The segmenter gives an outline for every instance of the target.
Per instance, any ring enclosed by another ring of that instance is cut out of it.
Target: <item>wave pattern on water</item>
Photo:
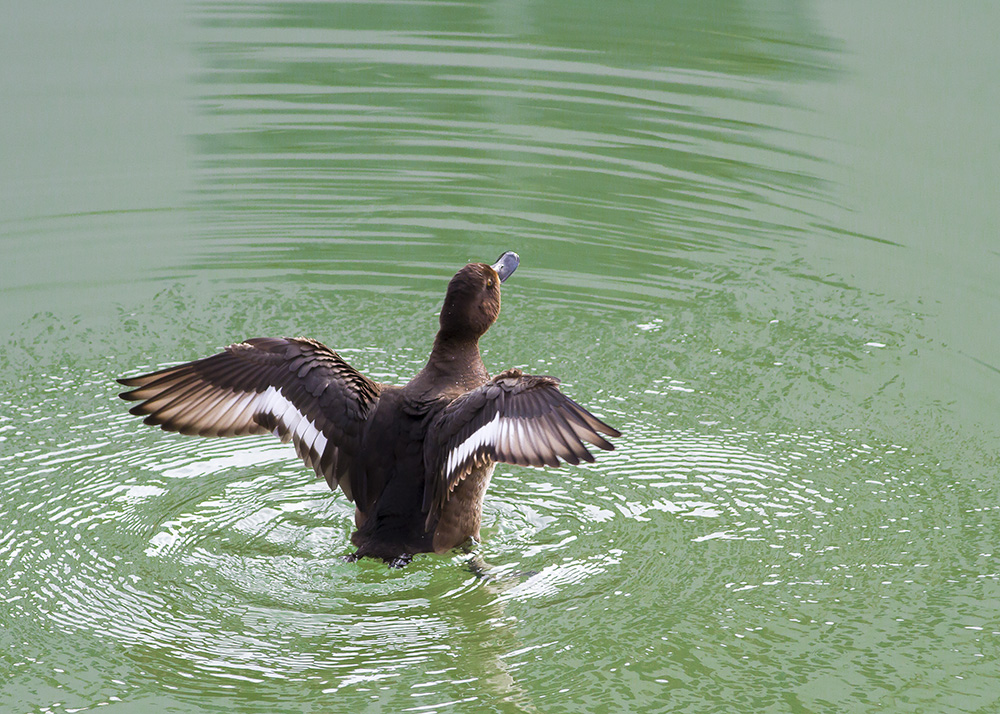
[[[344,563],[352,525],[351,506],[300,466],[290,447],[258,437],[217,440],[190,439],[143,429],[125,412],[92,405],[115,403],[109,374],[96,371],[80,381],[36,375],[19,400],[3,404],[4,503],[0,510],[0,560],[8,609],[3,621],[17,632],[25,623],[142,652],[146,675],[197,698],[210,681],[222,693],[253,684],[264,699],[282,697],[280,683],[319,687],[328,694],[392,686],[414,667],[443,672],[454,647],[481,647],[479,627],[488,622],[501,640],[472,674],[458,668],[440,676],[453,683],[467,676],[499,682],[496,696],[520,698],[515,673],[532,672],[543,652],[559,647],[544,623],[524,616],[533,607],[615,615],[588,630],[575,647],[595,648],[602,638],[620,639],[625,622],[653,659],[670,633],[658,610],[643,606],[627,617],[619,609],[655,591],[676,602],[689,602],[691,616],[719,630],[710,642],[758,630],[760,615],[793,628],[834,593],[896,579],[911,587],[939,573],[942,544],[927,535],[954,510],[954,501],[927,490],[923,462],[906,448],[819,433],[763,433],[713,426],[671,430],[660,417],[639,421],[611,395],[594,399],[593,406],[624,431],[617,450],[581,468],[549,470],[500,466],[488,499],[481,555],[491,576],[484,580],[462,570],[466,556],[420,558],[399,572],[374,562]],[[939,531],[958,560],[968,560],[969,533]],[[588,673],[566,672],[564,680],[588,691],[603,680]],[[67,429],[59,414],[82,414],[79,423]],[[534,691],[539,700],[557,694],[543,687]]]
[[[810,259],[804,245],[871,238],[838,225],[821,138],[801,133],[813,117],[788,98],[793,84],[830,81],[838,62],[795,3],[761,14],[737,5],[665,14],[642,2],[607,11],[606,3],[235,3],[194,6],[195,116],[189,146],[197,182],[181,221],[169,205],[153,229],[149,212],[59,215],[12,222],[20,297],[57,287],[74,307],[34,314],[0,355],[0,600],[0,643],[20,709],[35,693],[55,710],[111,704],[137,691],[163,710],[380,709],[384,711],[645,711],[653,707],[698,711],[884,708],[923,687],[950,694],[959,675],[990,686],[1000,581],[993,557],[997,511],[987,489],[951,474],[902,429],[901,355],[924,345],[917,314],[860,290]],[[423,366],[446,279],[465,261],[489,259],[513,247],[525,260],[504,293],[504,314],[482,343],[491,371],[513,366],[562,377],[566,391],[623,431],[616,450],[580,467],[547,471],[500,466],[487,499],[479,578],[466,570],[468,555],[424,556],[399,572],[373,562],[347,563],[352,507],[301,466],[290,447],[263,439],[193,440],[144,429],[116,399],[111,379],[164,361],[192,359],[254,334],[306,334],[322,339],[375,379],[401,383]],[[74,278],[52,287],[46,245],[71,233],[87,239],[62,256]],[[121,248],[174,252],[183,267],[151,267]],[[79,308],[82,284],[116,272]],[[985,685],[962,701],[974,709],[991,696]],[[900,246],[881,240],[887,262]],[[193,224],[196,235],[164,241]]]
[[[615,309],[640,309],[651,300],[686,302],[691,296],[719,290],[717,276],[706,274],[697,253],[733,253],[732,273],[767,259],[777,241],[793,244],[811,232],[809,206],[823,195],[817,162],[782,126],[794,108],[781,105],[781,82],[817,62],[796,64],[748,77],[709,69],[718,65],[681,53],[659,69],[647,69],[621,47],[602,51],[576,49],[571,41],[519,42],[501,32],[459,33],[364,29],[347,31],[318,17],[299,17],[291,7],[273,7],[283,27],[258,27],[252,18],[205,12],[199,55],[205,64],[203,109],[213,130],[197,137],[204,182],[199,194],[208,227],[202,269],[219,271],[234,264],[266,274],[276,266],[336,271],[339,287],[373,279],[361,265],[373,251],[391,251],[399,266],[428,269],[437,280],[453,261],[480,258],[476,245],[490,253],[510,247],[528,247],[537,292],[554,300],[585,299],[596,292]],[[551,270],[552,256],[572,249],[579,258],[568,273]],[[447,256],[447,261],[427,265],[428,254]]]

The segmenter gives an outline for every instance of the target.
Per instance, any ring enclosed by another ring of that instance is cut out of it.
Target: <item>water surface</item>
[[[192,3],[179,8],[60,3],[15,8],[0,43],[5,130],[0,221],[0,321],[9,336],[0,354],[0,709],[21,712],[119,711],[732,712],[992,711],[998,706],[997,419],[1000,402],[997,169],[997,11],[988,3],[951,6],[694,3],[520,3]],[[302,467],[290,447],[261,437],[201,441],[146,428],[117,399],[114,377],[198,357],[251,335],[308,335],[324,341],[375,380],[402,383],[425,362],[447,278],[467,260],[492,260],[506,248],[520,252],[523,265],[504,288],[502,317],[482,342],[487,367],[557,374],[570,394],[624,432],[595,464],[544,470],[500,466],[487,499],[481,556],[495,577],[475,578],[461,553],[422,556],[400,571],[372,562],[346,563],[353,510]]]

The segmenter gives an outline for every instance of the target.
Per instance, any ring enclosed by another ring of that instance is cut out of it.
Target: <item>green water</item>
[[[0,712],[994,712],[1000,709],[1000,504],[997,491],[1000,391],[1000,238],[999,7],[996,3],[440,2],[368,3],[17,3],[0,26],[0,191],[0,325],[6,335],[0,359]],[[616,451],[587,466],[540,470],[500,466],[487,499],[481,554],[499,577],[485,582],[468,572],[465,555],[422,556],[400,571],[372,562],[346,563],[353,510],[299,464],[291,447],[265,438],[199,441],[144,427],[117,399],[114,377],[208,354],[251,335],[309,335],[327,343],[376,380],[402,383],[424,363],[447,278],[467,260],[492,260],[506,248],[521,253],[522,267],[504,287],[503,315],[482,343],[487,366],[557,374],[570,394],[623,431]]]

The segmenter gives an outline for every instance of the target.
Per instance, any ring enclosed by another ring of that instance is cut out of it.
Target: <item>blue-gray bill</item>
[[[498,258],[497,262],[491,266],[497,273],[502,284],[515,270],[519,264],[519,258],[518,254],[512,251],[507,251]]]

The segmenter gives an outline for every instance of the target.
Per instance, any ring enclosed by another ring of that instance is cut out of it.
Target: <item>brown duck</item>
[[[219,354],[149,374],[118,380],[133,389],[119,395],[125,400],[141,402],[129,411],[166,430],[207,437],[271,433],[293,443],[302,460],[355,504],[354,557],[373,557],[401,565],[420,552],[445,552],[479,537],[484,495],[497,462],[536,466],[595,460],[583,442],[608,450],[615,448],[601,434],[616,437],[621,434],[562,393],[555,377],[529,375],[512,368],[490,378],[481,359],[477,341],[499,317],[501,284],[519,265],[517,253],[505,252],[494,265],[469,263],[451,279],[440,315],[440,326],[427,365],[403,387],[372,382],[325,345],[307,338],[254,338],[228,347]]]

